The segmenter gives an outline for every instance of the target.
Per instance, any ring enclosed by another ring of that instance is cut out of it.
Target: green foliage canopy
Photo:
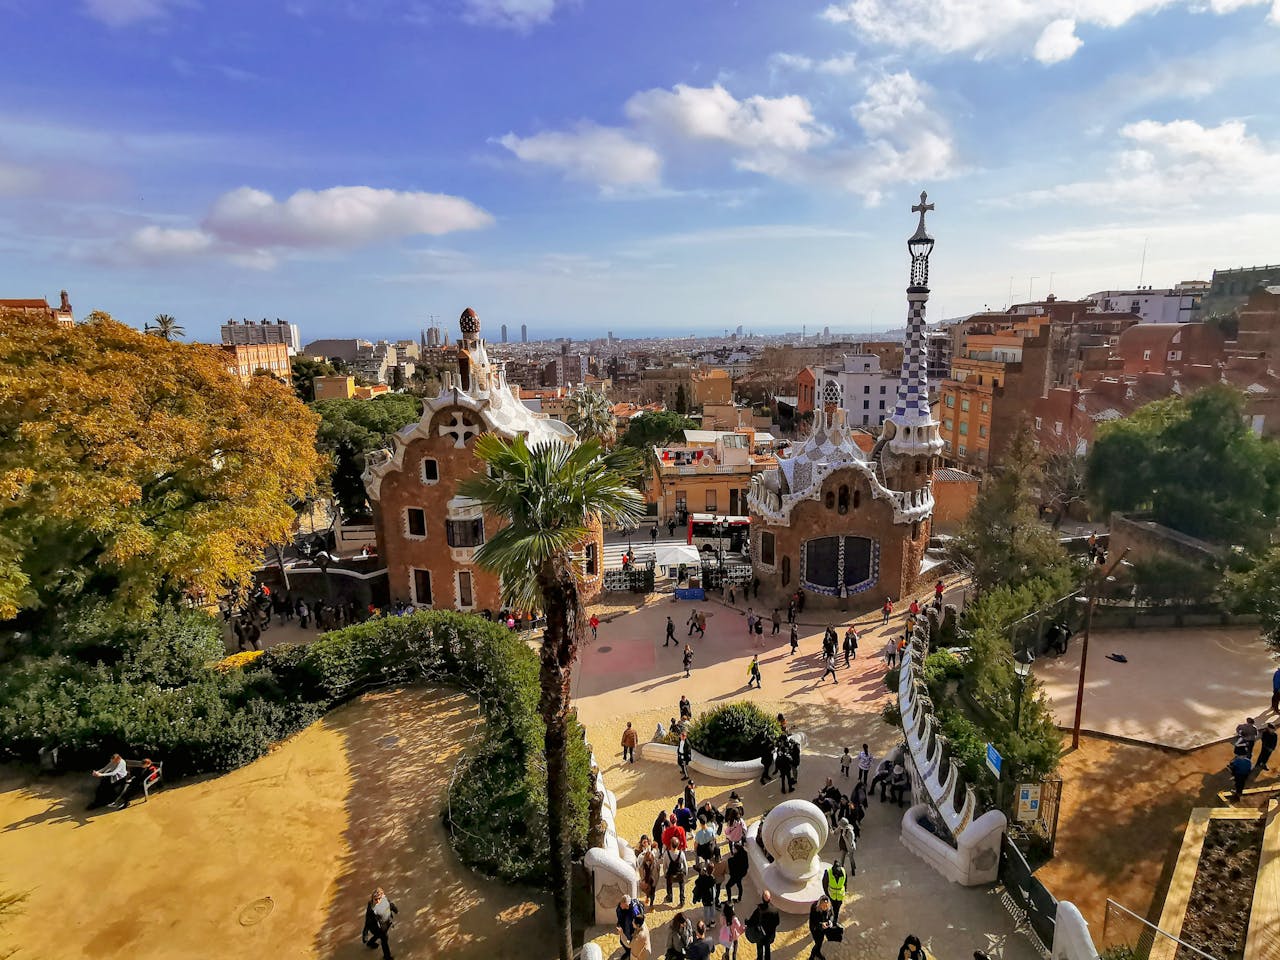
[[[411,395],[386,393],[368,400],[350,399],[323,400],[312,405],[321,418],[316,443],[321,452],[329,455],[333,463],[331,479],[332,492],[345,518],[365,517],[370,509],[362,478],[367,454],[390,444],[392,435],[401,428],[420,419],[423,407],[420,399]]]

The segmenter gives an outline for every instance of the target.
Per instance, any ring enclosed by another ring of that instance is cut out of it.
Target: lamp
[[[1023,695],[1027,679],[1030,675],[1035,658],[1033,653],[1029,649],[1025,648],[1016,653],[1013,658],[1014,662],[1014,670],[1018,680],[1017,689],[1015,695],[1015,709],[1014,726],[1015,732],[1020,732],[1020,715]]]

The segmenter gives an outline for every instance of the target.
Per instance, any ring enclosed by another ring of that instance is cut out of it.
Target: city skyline
[[[190,338],[213,340],[227,317],[279,317],[301,325],[303,337],[401,337],[474,306],[492,335],[527,324],[531,338],[715,335],[742,325],[748,332],[870,333],[901,327],[903,302],[894,278],[903,209],[928,188],[948,249],[934,266],[935,318],[1046,296],[1079,297],[1096,290],[1208,278],[1213,268],[1275,262],[1280,124],[1262,92],[1280,69],[1280,4],[1230,0],[1199,4],[1130,0],[1106,11],[1064,0],[1001,14],[995,1],[813,3],[782,11],[762,2],[695,10],[664,2],[622,12],[593,0],[460,0],[456,4],[384,1],[342,8],[301,0],[244,9],[165,0],[86,0],[65,11],[18,0],[3,13],[12,34],[25,39],[0,68],[13,98],[0,115],[0,286],[8,296],[53,296],[66,287],[79,314],[101,308],[138,327],[160,311],[180,317]]]

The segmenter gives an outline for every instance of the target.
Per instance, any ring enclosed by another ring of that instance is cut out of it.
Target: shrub
[[[744,701],[721,705],[699,716],[689,728],[689,739],[694,749],[710,758],[725,761],[745,761],[759,758],[766,743],[775,739],[783,733],[777,720],[753,703]]]
[[[900,671],[897,667],[887,671],[884,676],[884,682],[889,691],[897,694],[900,683]]]
[[[891,699],[886,701],[881,711],[881,717],[884,722],[894,727],[901,727],[901,714],[899,705],[896,699]]]

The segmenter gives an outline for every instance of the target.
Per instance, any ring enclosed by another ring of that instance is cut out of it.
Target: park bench
[[[163,774],[163,761],[157,761],[153,763],[157,772],[155,778],[149,784],[144,782],[143,787],[143,792],[144,802],[148,801],[150,790],[155,788],[161,785]],[[143,766],[143,761],[139,760],[126,760],[126,768],[131,774],[136,771],[140,770]]]

